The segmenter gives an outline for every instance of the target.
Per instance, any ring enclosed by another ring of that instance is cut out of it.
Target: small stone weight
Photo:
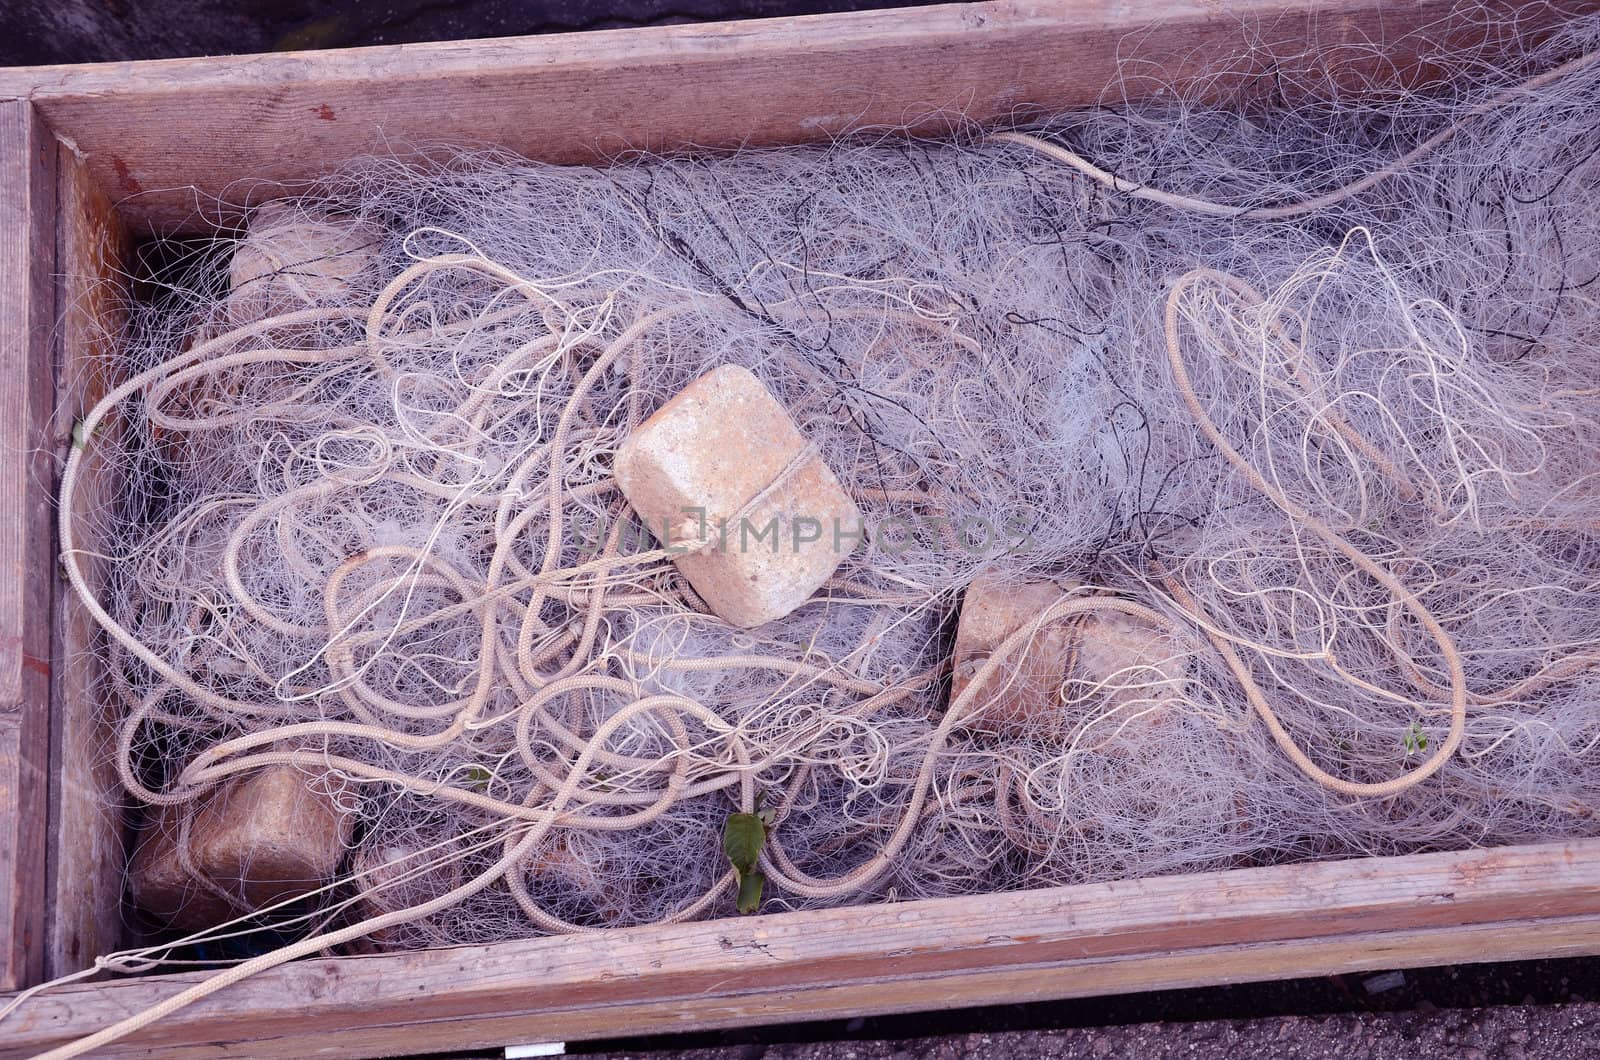
[[[136,905],[181,930],[193,930],[213,926],[239,916],[242,909],[255,910],[324,885],[336,874],[352,835],[353,815],[340,809],[333,799],[312,787],[312,778],[291,766],[270,766],[223,784],[191,807],[166,807],[144,827],[130,865],[131,892]],[[188,838],[190,861],[200,880],[186,871],[179,858],[180,814],[192,812]]]
[[[976,694],[976,700],[968,709],[967,728],[994,733],[1016,733],[1059,712],[1060,692],[1075,640],[1074,620],[1053,622],[1038,631],[1026,646],[1010,654]],[[951,699],[960,696],[992,654],[1010,636],[1062,599],[1076,583],[1016,581],[987,570],[970,582],[962,601],[954,649]]]
[[[1063,723],[1063,686],[1070,680],[1088,686],[1067,690],[1070,697],[1091,691],[1113,707],[1169,701],[1181,695],[1191,659],[1189,650],[1173,642],[1163,631],[1138,618],[1111,611],[1093,611],[1054,622],[1037,632],[1027,646],[1011,656],[987,682],[971,709],[969,728],[1004,735],[1057,730]],[[1004,640],[1073,590],[1084,591],[1075,581],[1021,582],[1009,580],[994,572],[983,572],[967,587],[959,619],[953,661],[952,700],[965,690],[977,672]]]
[[[575,849],[570,837],[563,835],[531,860],[530,867],[533,874],[547,880],[553,880],[561,891],[571,896],[580,904],[587,905],[602,923],[611,924],[624,920],[627,911],[624,893],[628,885],[626,878],[608,870],[608,866],[591,852]]]
[[[356,222],[305,214],[281,202],[269,202],[256,209],[250,220],[248,231],[235,248],[229,268],[228,316],[237,324],[320,305],[340,305],[351,300],[357,278],[377,261],[378,239],[374,232]]]
[[[622,491],[656,538],[671,547],[709,545],[674,557],[680,570],[715,613],[733,625],[749,628],[780,618],[804,603],[862,540],[860,511],[778,401],[752,373],[739,366],[725,364],[694,381],[642,424],[618,451],[614,470]]]
[[[1138,618],[1115,612],[1105,611],[1090,615],[1080,629],[1069,671],[1070,677],[1099,686],[1110,703],[1116,706],[1164,703],[1182,695],[1192,657],[1192,650],[1176,642],[1162,630]]]
[[[461,851],[453,847],[424,849],[412,843],[388,843],[362,847],[351,861],[352,884],[361,891],[359,918],[365,919],[407,908],[428,901],[460,886],[464,881],[461,869]],[[373,930],[367,937],[378,949],[404,944],[406,932],[416,930],[415,925],[404,924]]]

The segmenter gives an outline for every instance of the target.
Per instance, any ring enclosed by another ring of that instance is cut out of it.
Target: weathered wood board
[[[1230,871],[987,896],[858,907],[365,957],[305,961],[250,979],[146,1029],[105,1055],[215,1056],[219,1047],[248,1042],[248,1054],[261,1057],[366,1056],[823,1018],[1461,961],[1600,952],[1600,840],[1575,843]],[[90,1032],[172,994],[198,977],[186,974],[103,985],[75,985],[41,996],[0,1028],[0,1056],[16,1055]]]
[[[27,103],[0,101],[0,988],[37,980],[43,968],[44,928],[47,910],[44,876],[48,763],[52,591],[54,564],[52,504],[54,469],[47,433],[53,391],[52,334],[54,315],[55,141]]]
[[[90,653],[97,647],[96,628],[65,581],[50,571],[55,598],[51,728],[48,901],[52,914],[45,937],[44,976],[49,979],[88,966],[98,954],[120,947],[125,922],[120,906],[125,857],[120,785],[106,749],[112,727],[96,691],[100,675]],[[82,159],[63,145],[58,156],[57,315],[54,339],[56,386],[50,441],[58,466],[64,465],[75,424],[107,389],[114,342],[125,322],[127,290],[124,270],[130,252],[126,233],[108,198],[93,183]],[[89,511],[114,511],[113,482],[98,459],[89,459],[81,470],[75,504],[82,526]],[[106,560],[86,556],[82,564],[92,584],[100,585]],[[100,428],[110,434],[118,429],[114,421]]]
[[[269,198],[364,152],[405,150],[443,141],[498,146],[553,162],[593,161],[637,149],[784,143],[825,138],[848,129],[908,125],[932,131],[956,121],[983,121],[1148,93],[1198,77],[1249,49],[1249,62],[1233,62],[1214,90],[1229,91],[1254,74],[1267,91],[1314,90],[1318,81],[1376,74],[1398,83],[1437,76],[1436,53],[1443,42],[1459,47],[1531,33],[1557,19],[1560,6],[1484,0],[1168,0],[1144,6],[1119,0],[997,0],[925,8],[333,51],[37,68],[0,74],[0,97],[30,98],[53,128],[70,138],[133,228],[149,231],[199,230],[228,212],[220,203]]]

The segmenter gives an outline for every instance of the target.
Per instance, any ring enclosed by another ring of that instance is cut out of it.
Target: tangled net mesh
[[[861,137],[833,144],[561,169],[491,152],[365,161],[259,213],[250,232],[279,231],[271,265],[238,282],[251,234],[199,251],[134,317],[117,355],[122,385],[85,421],[64,482],[63,547],[76,589],[105,630],[105,684],[120,713],[114,761],[133,802],[184,811],[215,786],[274,764],[299,768],[357,820],[342,877],[269,921],[303,936],[279,957],[357,944],[410,948],[731,914],[737,879],[720,846],[728,815],[769,810],[763,910],[994,891],[1195,870],[1591,835],[1600,783],[1600,607],[1595,606],[1600,394],[1595,358],[1600,186],[1600,22],[1587,18],[1527,52],[1456,71],[1432,91],[1257,108],[1174,100],[1063,115],[1015,136]],[[617,490],[612,458],[641,421],[711,367],[745,365],[772,391],[863,511],[869,536],[806,606],[751,631],[712,615]],[[982,573],[1060,584],[1057,597],[951,694],[950,645],[963,591]],[[1041,710],[999,729],[982,719],[1041,637],[1064,624],[1081,629],[1077,658]],[[1092,637],[1105,628],[1140,628],[1157,648],[1105,663]],[[66,499],[88,473],[118,483],[119,502],[78,516]],[[341,234],[296,258],[296,227]]]

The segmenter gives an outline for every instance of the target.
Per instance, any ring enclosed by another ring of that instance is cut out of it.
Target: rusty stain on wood
[[[135,195],[144,191],[141,183],[133,176],[130,168],[124,159],[117,155],[112,155],[111,160],[117,179],[117,183],[120,190],[129,195]]]

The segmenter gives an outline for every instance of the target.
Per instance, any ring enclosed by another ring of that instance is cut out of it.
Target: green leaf
[[[480,765],[475,764],[468,767],[466,774],[467,779],[473,788],[481,792],[487,791],[492,775],[489,770]]]
[[[770,822],[770,812],[760,811],[753,813],[731,813],[724,824],[723,849],[738,878],[737,908],[742,915],[756,912],[761,900],[765,877],[756,868],[767,838],[767,826]]]
[[[87,445],[87,434],[84,429],[85,426],[84,421],[78,421],[74,423],[72,434],[72,443],[74,448],[80,450],[85,450]]]
[[[1408,756],[1426,751],[1428,744],[1428,737],[1426,733],[1417,722],[1413,722],[1404,735],[1402,742]]]
[[[765,843],[766,826],[758,814],[735,813],[729,815],[725,824],[723,840],[723,849],[731,864],[740,875],[742,880],[753,873]]]
[[[742,914],[751,914],[757,911],[761,900],[764,881],[764,875],[758,871],[754,871],[740,875],[740,883],[737,899],[737,909]]]

